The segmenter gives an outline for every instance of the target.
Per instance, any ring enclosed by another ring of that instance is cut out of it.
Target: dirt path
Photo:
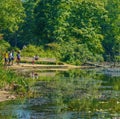
[[[7,67],[10,69],[11,69],[22,72],[31,71],[49,71],[47,70],[52,71],[66,71],[72,68],[77,68],[72,65],[50,65],[40,64],[36,64],[22,63],[18,64],[20,65],[15,64],[11,66]]]
[[[36,64],[24,63],[20,63],[19,65],[15,64],[11,66],[9,66],[10,69],[17,70],[22,71],[20,70],[25,71],[33,71],[31,70],[36,71],[48,70],[57,71],[66,71],[70,69],[75,69],[88,68],[92,68],[95,66],[78,66],[67,64],[59,65],[55,65],[51,64],[53,65],[40,64]]]

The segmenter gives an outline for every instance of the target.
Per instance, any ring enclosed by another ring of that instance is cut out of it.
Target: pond
[[[90,69],[88,70],[76,70],[64,71],[48,72],[50,73],[41,72],[42,75],[40,75],[36,82],[30,87],[30,89],[32,93],[32,97],[28,98],[27,96],[23,99],[19,99],[12,101],[7,101],[0,103],[0,119],[119,119],[120,117],[120,77],[118,76],[113,76],[106,75],[102,72],[97,69]],[[50,75],[43,75],[44,73]]]

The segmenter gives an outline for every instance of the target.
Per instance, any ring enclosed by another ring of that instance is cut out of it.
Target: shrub
[[[48,49],[44,49],[43,47],[33,45],[30,45],[26,46],[26,47],[22,49],[21,55],[27,57],[32,57],[36,55],[38,55],[40,57],[47,57],[52,58],[50,57],[55,57],[55,54],[53,50]]]

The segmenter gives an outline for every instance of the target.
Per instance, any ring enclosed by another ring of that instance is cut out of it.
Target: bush
[[[115,60],[116,62],[120,62],[120,56],[115,56]]]
[[[2,40],[4,39],[0,40],[0,53],[7,50],[9,47],[10,49],[10,44],[4,40]]]
[[[59,44],[59,46],[57,50],[59,50],[56,52],[59,52],[57,56],[59,56],[59,59],[64,62],[71,63],[77,65],[79,65],[88,61],[99,61],[97,60],[103,61],[103,59],[102,55],[98,54],[94,54],[91,52],[89,50],[86,44],[78,44],[74,41],[70,41],[68,42],[64,42]]]
[[[38,55],[40,57],[49,57],[50,58],[55,57],[55,54],[53,50],[47,49],[47,50],[42,47],[33,45],[30,45],[26,46],[26,47],[22,49],[21,55],[27,57],[32,57],[36,55]]]

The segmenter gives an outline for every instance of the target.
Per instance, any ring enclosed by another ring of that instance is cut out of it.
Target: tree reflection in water
[[[68,72],[57,72],[55,76],[53,77],[39,77],[39,79],[31,88],[31,92],[34,92],[33,93],[32,97],[28,98],[21,103],[16,104],[20,106],[16,106],[15,110],[12,110],[11,114],[12,114],[20,118],[27,116],[27,118],[44,119],[48,118],[49,119],[62,119],[93,118],[100,118],[104,119],[109,118],[120,117],[120,98],[119,100],[120,94],[120,77],[110,77],[103,75],[105,74],[100,74],[96,73],[96,70],[72,70]],[[3,104],[5,105],[0,108],[1,110],[0,115],[2,115],[2,113],[5,109],[4,107],[5,106],[9,106],[9,110],[11,109],[10,107],[11,103],[9,104],[5,103]],[[14,103],[11,107],[16,105]],[[7,116],[10,113],[6,113]],[[17,100],[16,103],[18,102]]]

